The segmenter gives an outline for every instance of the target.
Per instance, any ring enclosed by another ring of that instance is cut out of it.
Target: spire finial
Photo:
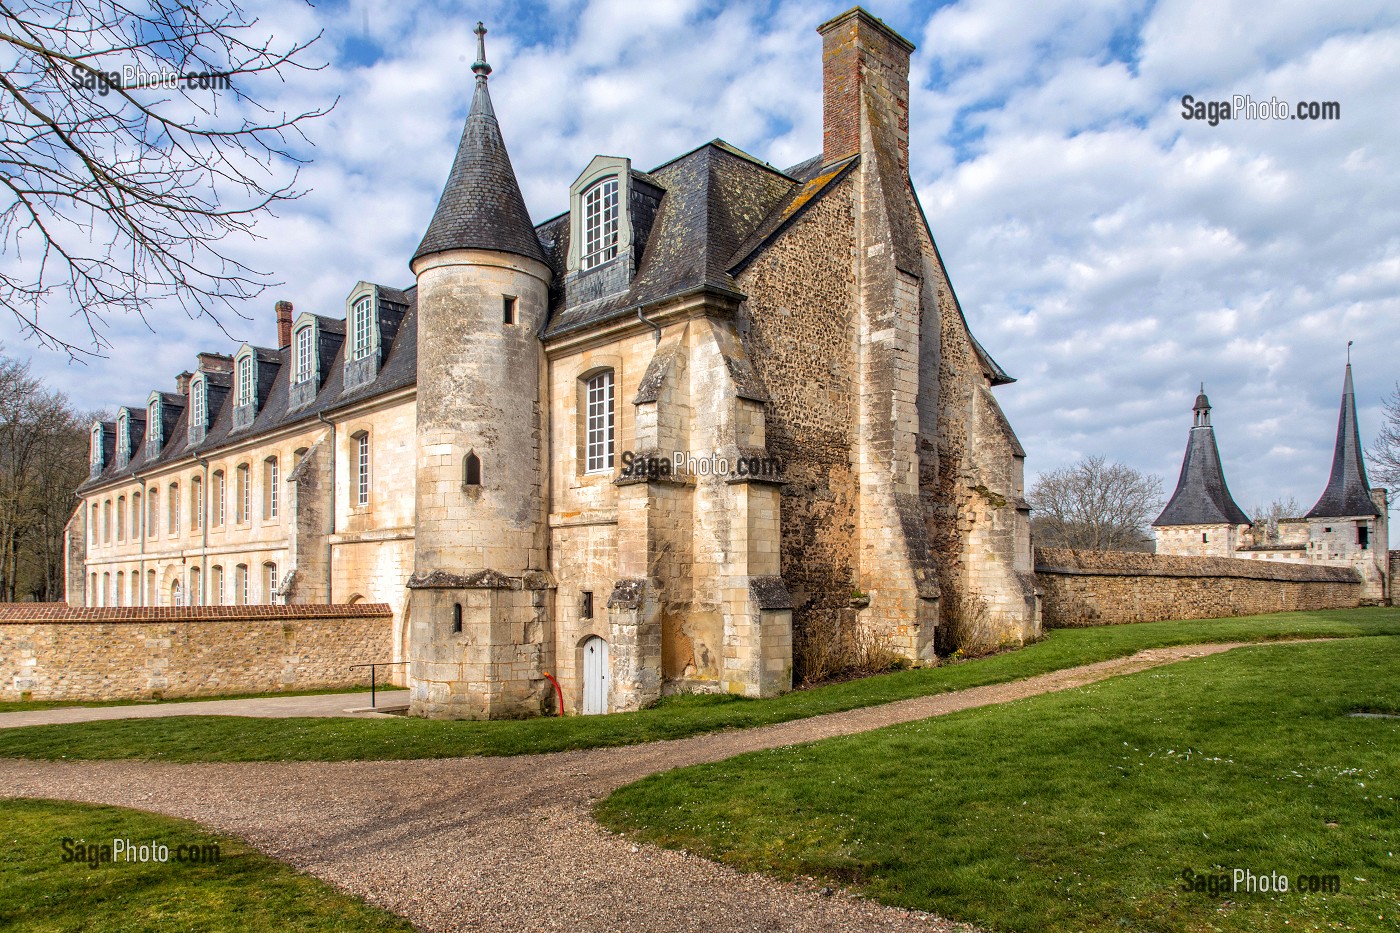
[[[474,31],[478,41],[477,59],[473,62],[471,69],[478,79],[483,80],[492,72],[491,66],[487,63],[485,53],[484,40],[487,30],[483,22],[479,21]]]
[[[1347,344],[1347,365],[1350,366],[1350,354],[1352,345],[1354,341],[1349,340]]]

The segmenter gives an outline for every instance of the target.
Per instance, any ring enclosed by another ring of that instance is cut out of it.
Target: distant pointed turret
[[[1252,521],[1234,501],[1226,484],[1210,417],[1210,405],[1203,384],[1194,404],[1194,420],[1175,493],[1153,526],[1202,525],[1248,525]]]
[[[1327,487],[1306,518],[1374,517],[1379,515],[1366,475],[1357,423],[1351,363],[1347,362],[1331,472]]]

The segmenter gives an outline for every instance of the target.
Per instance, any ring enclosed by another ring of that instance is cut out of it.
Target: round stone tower
[[[546,320],[551,272],[525,206],[489,99],[483,27],[479,22],[474,97],[456,157],[437,210],[410,266],[417,279],[417,392],[415,572],[411,578],[409,668],[411,714],[441,718],[501,718],[541,713],[549,694],[543,675],[551,639],[552,583],[547,571],[543,349],[538,336]]]

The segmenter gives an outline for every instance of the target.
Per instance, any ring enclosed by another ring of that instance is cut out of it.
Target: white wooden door
[[[583,653],[583,688],[584,694],[583,711],[584,715],[604,714],[608,712],[609,660],[607,642],[596,636],[588,638],[582,647]]]

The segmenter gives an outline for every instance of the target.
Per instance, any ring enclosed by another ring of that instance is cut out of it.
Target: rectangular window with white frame
[[[314,372],[313,359],[314,334],[312,325],[308,324],[303,326],[296,332],[295,349],[295,373],[293,382],[298,383],[311,379]]]
[[[280,484],[278,459],[274,456],[267,458],[264,462],[264,497],[263,508],[265,521],[278,519],[279,511]]]
[[[619,216],[618,211],[618,181],[616,177],[610,177],[593,185],[583,194],[584,222],[584,246],[582,258],[582,270],[588,270],[614,259],[618,253]]]
[[[355,436],[356,446],[356,487],[355,501],[357,507],[364,507],[368,505],[370,500],[370,441],[368,432],[361,432]]]
[[[373,296],[364,296],[355,302],[352,309],[352,328],[351,359],[356,360],[369,356],[374,347],[373,334]]]
[[[586,386],[586,473],[599,473],[611,471],[614,465],[614,375],[612,370],[605,370],[588,379]]]
[[[237,405],[242,406],[251,404],[253,400],[253,359],[251,355],[242,358],[238,361],[237,382]]]

